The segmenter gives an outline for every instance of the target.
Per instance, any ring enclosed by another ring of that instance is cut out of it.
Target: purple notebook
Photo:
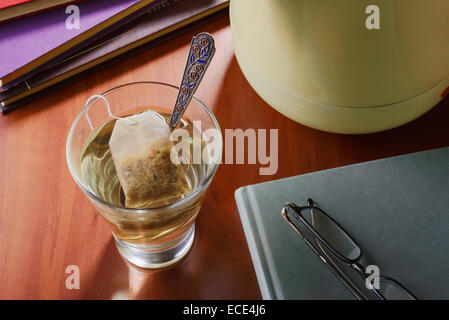
[[[147,11],[150,6],[154,5],[160,1],[118,0],[89,0],[77,4],[80,12],[80,28],[70,30],[66,28],[66,19],[71,15],[66,13],[65,7],[9,23],[0,25],[0,82],[2,90],[11,87],[55,62],[73,53],[117,27],[129,21],[139,15]],[[110,18],[133,6],[136,5],[132,13],[127,14],[117,22],[113,23],[106,21]],[[97,25],[102,25],[102,30],[82,41],[79,36]],[[72,42],[70,48],[59,54],[55,53],[59,47],[70,41]],[[45,54],[47,59],[38,63],[34,60],[38,58],[42,59]],[[23,70],[30,66],[37,63],[31,70]],[[140,6],[139,2],[147,2],[146,6]],[[15,76],[11,77],[12,72]]]

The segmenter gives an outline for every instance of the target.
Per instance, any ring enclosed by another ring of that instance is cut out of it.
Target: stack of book
[[[0,0],[0,96],[1,112],[6,113],[42,96],[135,54],[227,12],[229,1],[225,0],[80,0],[76,1],[62,0]]]

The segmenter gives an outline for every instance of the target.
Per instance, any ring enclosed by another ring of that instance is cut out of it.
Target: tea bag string
[[[108,114],[111,118],[118,119],[116,120],[123,119],[129,121],[132,125],[137,124],[137,123],[125,117],[126,118],[123,118],[117,117],[112,114],[108,100],[102,95],[97,94],[88,98],[85,104],[85,106],[87,106],[85,114],[90,128],[93,132],[94,128],[90,119],[88,115],[88,109],[89,109],[91,105],[88,105],[92,99],[97,98],[98,98],[102,99],[105,103]]]

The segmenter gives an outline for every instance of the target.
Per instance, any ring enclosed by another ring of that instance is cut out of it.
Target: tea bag
[[[109,144],[113,161],[116,169],[118,178],[124,192],[126,207],[135,208],[147,208],[153,206],[157,203],[162,205],[182,196],[190,191],[190,187],[187,181],[181,166],[172,162],[170,158],[170,154],[173,143],[170,139],[171,129],[163,118],[154,112],[150,111],[145,112],[117,120],[111,136]]]

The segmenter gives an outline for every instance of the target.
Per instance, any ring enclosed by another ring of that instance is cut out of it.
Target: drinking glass
[[[103,98],[97,96],[85,105],[74,121],[69,133],[66,146],[66,156],[69,169],[75,181],[79,187],[111,226],[116,245],[121,256],[136,266],[143,268],[162,268],[172,265],[184,257],[192,246],[195,232],[195,220],[203,201],[206,192],[217,170],[222,155],[222,138],[219,124],[210,109],[196,97],[192,99],[182,119],[192,121],[196,130],[202,134],[203,150],[209,150],[209,161],[201,166],[201,172],[195,176],[196,182],[189,193],[182,198],[170,204],[148,209],[138,209],[128,208],[111,203],[100,196],[85,180],[81,171],[81,158],[89,138],[109,121],[119,117],[133,114],[149,109],[170,114],[178,93],[178,87],[160,82],[151,82],[147,81],[130,83],[113,88],[101,94],[108,102],[110,109],[106,108],[106,104]],[[205,132],[215,131],[214,137],[205,138]]]

